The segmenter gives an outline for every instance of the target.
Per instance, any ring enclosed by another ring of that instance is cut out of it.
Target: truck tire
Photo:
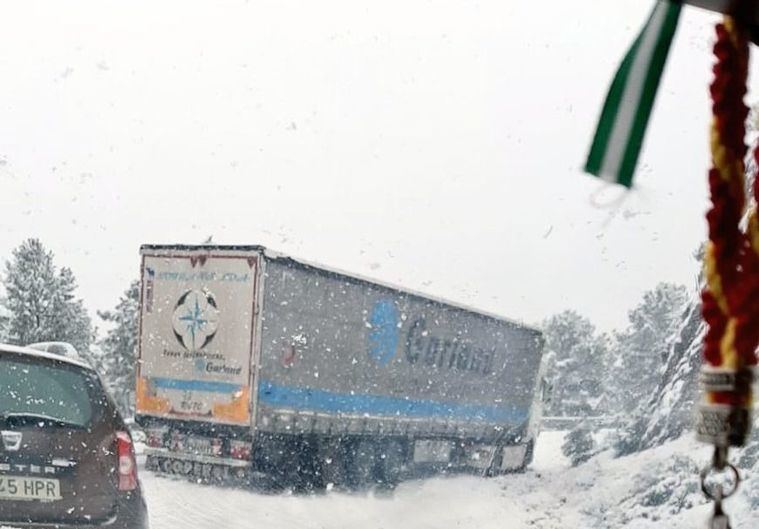
[[[160,471],[158,458],[153,455],[147,455],[145,461],[145,469],[149,471],[156,472]]]
[[[341,489],[349,486],[349,478],[347,470],[347,455],[349,452],[349,447],[340,438],[327,438],[320,441],[318,452],[318,459],[323,484],[325,488],[336,488]]]
[[[400,482],[407,470],[408,462],[408,445],[405,441],[398,439],[388,439],[380,444],[379,457],[379,483],[382,488],[386,490],[393,490]]]
[[[356,489],[365,489],[370,487],[378,482],[378,464],[377,445],[372,439],[359,437],[352,441],[350,448],[348,461],[349,461],[348,473],[349,477],[349,487]]]
[[[319,443],[316,437],[312,435],[300,436],[295,440],[294,445],[295,452],[292,459],[296,462],[293,478],[293,488],[294,492],[302,494],[323,490],[326,485],[323,481],[322,466],[319,461],[318,452]]]
[[[254,460],[251,465],[251,486],[270,493],[277,493],[283,491],[292,486],[293,478],[297,471],[297,449],[291,436],[263,435],[259,441],[259,448],[254,454]]]

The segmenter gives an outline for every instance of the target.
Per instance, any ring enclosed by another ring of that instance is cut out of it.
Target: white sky
[[[263,244],[287,253],[532,322],[572,306],[606,329],[626,324],[626,313],[658,280],[692,284],[698,266],[691,256],[705,233],[708,104],[713,16],[691,8],[684,13],[649,132],[635,190],[617,209],[591,204],[600,183],[580,173],[608,82],[654,2],[637,0],[465,1],[230,1],[36,2],[25,0],[4,9],[0,42],[0,165],[2,221],[0,259],[26,237],[37,236],[56,253],[58,263],[73,267],[89,310],[110,308],[137,272],[140,243],[199,243],[212,233],[215,243]],[[609,203],[620,194],[615,189],[603,191],[597,201]]]

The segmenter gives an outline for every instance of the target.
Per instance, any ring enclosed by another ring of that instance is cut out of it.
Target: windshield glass
[[[10,0],[0,11],[0,351],[9,345],[88,366],[98,385],[73,369],[2,360],[0,375],[0,478],[41,488],[39,495],[0,494],[0,529],[25,518],[32,527],[68,527],[123,512],[110,526],[121,529],[247,529],[256,524],[277,529],[558,529],[662,529],[708,526],[720,489],[733,529],[752,529],[759,518],[759,428],[750,428],[759,327],[759,22],[759,0],[67,0]],[[73,462],[57,478],[11,467],[33,458]],[[21,413],[87,427],[23,430]],[[107,468],[111,497],[91,484]],[[728,19],[712,9],[746,9]]]
[[[93,415],[93,409],[91,401],[92,379],[79,369],[55,365],[16,360],[0,356],[0,419],[7,422],[26,417],[55,420],[82,427],[89,425]]]

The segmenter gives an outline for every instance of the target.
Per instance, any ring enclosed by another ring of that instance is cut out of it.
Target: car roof
[[[93,368],[87,364],[78,360],[56,354],[44,352],[39,350],[8,344],[0,344],[0,352],[6,352],[31,357],[33,357],[56,361],[84,368],[93,372]]]
[[[32,344],[27,345],[27,347],[34,349],[33,345],[34,346],[42,346],[59,345],[64,346],[73,347],[72,345],[67,342],[57,341],[44,341],[42,342],[36,342]]]

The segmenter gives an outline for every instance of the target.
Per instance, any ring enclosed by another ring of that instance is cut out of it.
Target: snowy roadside
[[[576,468],[571,468],[561,449],[564,432],[541,433],[533,466],[526,474],[506,476],[491,480],[468,476],[444,477],[403,483],[391,498],[337,492],[316,496],[265,495],[237,489],[222,489],[159,477],[148,472],[142,473],[153,529],[165,529],[182,526],[196,529],[249,528],[252,523],[263,523],[270,529],[346,528],[443,529],[463,528],[494,529],[530,527],[539,529],[590,528],[691,528],[705,525],[708,508],[698,488],[698,467],[709,458],[709,449],[687,436],[655,449],[616,459],[605,453]],[[725,505],[733,515],[734,529],[747,529],[754,525],[746,498],[740,496]]]
[[[143,469],[141,474],[153,528],[234,529],[264,523],[269,529],[352,529],[358,526],[368,529],[485,529],[522,528],[551,529],[580,528],[681,529],[704,526],[710,511],[698,487],[698,469],[709,457],[709,448],[697,443],[690,434],[655,449],[616,459],[607,453],[599,454],[583,465],[573,469],[561,451],[565,432],[548,431],[541,434],[532,467],[526,473],[490,479],[467,476],[445,477],[403,483],[392,497],[334,492],[316,496],[268,495],[237,489],[212,487],[158,476]],[[752,511],[748,497],[759,483],[758,477],[749,477],[735,499],[729,499],[725,506],[732,517],[734,529],[747,529],[756,525],[756,510]]]
[[[242,490],[199,485],[142,471],[142,477],[151,518],[151,527],[159,529],[183,526],[198,529],[223,527],[228,529],[249,528],[252,521],[265,524],[268,529],[349,528],[376,528],[411,529],[461,527],[475,527],[484,529],[522,526],[551,527],[535,524],[543,516],[541,511],[521,505],[523,499],[514,495],[506,485],[513,481],[513,477],[490,480],[474,477],[437,478],[402,483],[392,497],[336,492],[315,496],[265,495]],[[564,432],[546,432],[537,445],[535,469],[516,479],[532,484],[538,483],[535,477],[539,471],[560,474],[569,465],[560,450]],[[541,502],[548,502],[550,493]]]

